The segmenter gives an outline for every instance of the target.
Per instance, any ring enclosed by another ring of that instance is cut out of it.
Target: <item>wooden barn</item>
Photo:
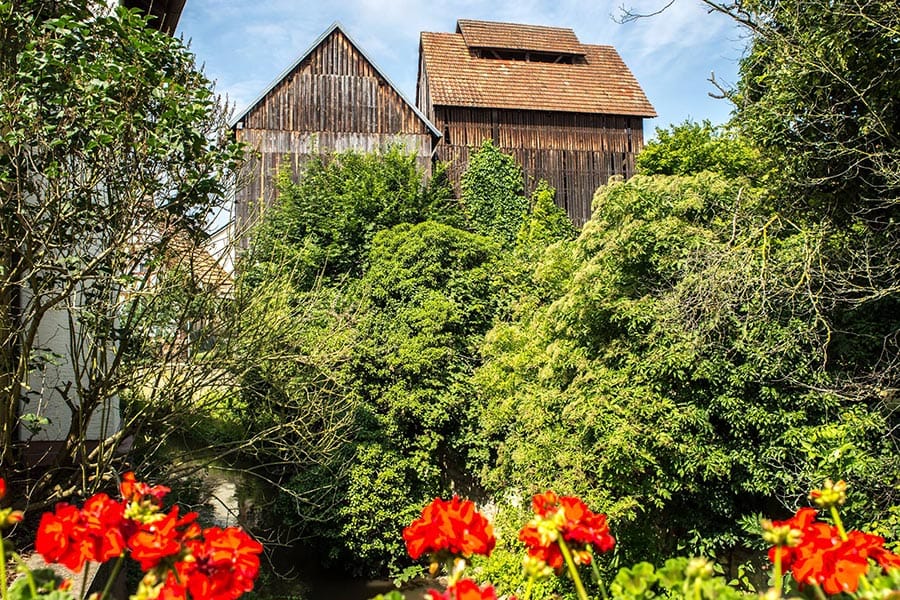
[[[309,158],[347,150],[372,151],[381,149],[390,144],[399,144],[416,155],[422,168],[430,172],[433,146],[441,134],[414,105],[406,99],[351,37],[336,22],[240,114],[231,121],[237,139],[248,143],[259,154],[249,161],[242,188],[235,193],[235,220],[238,236],[247,239],[241,234],[275,198],[274,179],[277,167],[290,167],[295,175]]]
[[[459,19],[455,33],[421,33],[416,105],[444,134],[436,149],[437,158],[450,163],[450,177],[457,185],[471,150],[489,138],[505,152],[514,155],[524,171],[529,192],[540,178],[548,180],[557,190],[557,202],[579,226],[591,217],[591,201],[595,190],[613,175],[632,176],[635,158],[643,145],[643,119],[657,116],[655,110],[616,50],[612,46],[582,44],[572,29]]]

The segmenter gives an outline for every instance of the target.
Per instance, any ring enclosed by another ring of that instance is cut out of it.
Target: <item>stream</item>
[[[392,581],[384,579],[361,580],[346,578],[338,578],[323,574],[305,573],[293,582],[285,582],[275,587],[282,588],[272,594],[272,599],[285,600],[368,600],[377,595],[396,589]],[[210,467],[207,473],[207,478],[212,490],[212,498],[210,504],[212,508],[211,520],[213,524],[223,527],[239,525],[248,503],[242,497],[246,492],[246,487],[241,480],[240,474],[228,469]],[[420,586],[412,585],[402,590],[407,600],[424,600],[426,592],[437,585],[424,582]],[[286,560],[286,556],[277,557],[280,563]],[[293,551],[287,550],[286,554],[294,555]]]

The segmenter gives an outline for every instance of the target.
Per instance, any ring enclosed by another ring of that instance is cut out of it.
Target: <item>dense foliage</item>
[[[601,188],[594,199],[594,215],[575,240],[550,191],[540,186],[528,206],[516,164],[487,142],[474,154],[461,191],[467,226],[482,237],[432,223],[401,225],[376,236],[359,260],[361,279],[348,289],[360,311],[346,390],[358,410],[352,449],[331,544],[369,560],[369,569],[396,551],[397,524],[450,485],[488,498],[498,507],[497,530],[521,513],[520,499],[549,488],[576,494],[610,515],[622,544],[616,560],[655,560],[681,553],[715,553],[733,576],[750,554],[745,532],[761,513],[787,517],[800,501],[799,493],[828,477],[853,483],[845,509],[852,520],[875,532],[898,538],[898,340],[900,305],[896,218],[896,97],[884,90],[896,88],[896,17],[874,3],[838,3],[713,5],[751,28],[752,35],[738,88],[736,117],[726,130],[690,122],[660,131],[639,161],[642,174]],[[483,571],[511,584],[521,577],[513,543],[504,535]]]
[[[503,153],[489,140],[485,140],[477,151],[473,153],[461,180],[463,206],[469,221],[469,225],[475,232],[495,237],[511,244],[515,239],[528,207],[527,199],[524,194],[524,186],[522,170],[513,157]]]
[[[350,393],[357,405],[357,429],[353,443],[352,467],[347,474],[345,496],[337,510],[337,520],[328,531],[335,545],[363,564],[376,565],[394,562],[399,556],[398,539],[390,537],[429,497],[449,491],[452,485],[467,484],[465,451],[475,429],[469,406],[474,393],[470,373],[478,363],[478,345],[493,319],[496,247],[489,239],[434,222],[400,225],[376,235],[369,256],[369,268],[359,283],[357,299],[359,312],[350,373]]]
[[[900,151],[897,134],[900,123],[900,97],[897,93],[900,67],[896,59],[900,46],[900,16],[892,5],[874,0],[817,0],[798,4],[762,1],[738,5],[724,4],[715,6],[737,17],[753,34],[750,52],[741,63],[740,80],[733,94],[736,108],[735,124],[778,163],[784,207],[812,211],[819,217],[844,221],[851,217],[884,225],[897,215],[898,184],[900,180]]]
[[[275,510],[280,524],[290,525],[297,536],[314,539],[327,562],[352,563],[355,572],[375,573],[399,561],[397,529],[427,498],[459,488],[478,490],[479,480],[470,467],[472,457],[484,455],[485,446],[476,429],[480,409],[471,376],[481,361],[479,346],[498,315],[508,311],[528,275],[528,259],[554,240],[573,238],[575,231],[564,212],[553,203],[554,191],[542,183],[532,198],[533,209],[527,212],[520,171],[491,145],[481,152],[510,169],[509,177],[491,185],[493,193],[518,198],[515,220],[502,213],[489,217],[509,229],[494,239],[452,226],[462,224],[440,183],[423,184],[412,157],[393,149],[372,156],[349,153],[308,164],[298,184],[281,177],[279,202],[266,213],[242,266],[236,297],[244,303],[244,330],[266,327],[272,334],[255,347],[241,342],[245,334],[237,331],[232,344],[237,352],[253,351],[281,359],[263,363],[242,375],[242,397],[232,408],[239,416],[235,430],[259,466],[250,468],[281,486]],[[279,424],[286,425],[277,445],[271,439]],[[298,413],[307,426],[299,431]],[[385,194],[395,202],[386,209]]]
[[[28,486],[15,486],[35,503],[51,503],[73,493],[88,494],[103,485],[98,475],[113,472],[129,453],[156,444],[171,431],[166,420],[179,411],[179,403],[152,388],[152,415],[143,406],[119,404],[122,392],[163,376],[167,360],[187,349],[181,326],[197,320],[196,304],[182,312],[149,310],[161,294],[154,283],[189,258],[212,212],[221,208],[242,150],[224,137],[225,111],[182,41],[154,30],[139,13],[88,0],[0,2],[0,194],[0,474],[15,482],[27,476]],[[32,438],[59,441],[60,452],[43,458],[46,470],[39,479],[25,473],[23,445]],[[149,440],[142,431],[152,420],[159,438]],[[194,272],[188,277],[198,290]]]
[[[332,157],[314,159],[305,165],[298,182],[291,181],[289,169],[281,170],[278,177],[278,207],[269,212],[254,237],[250,255],[244,262],[245,280],[251,285],[277,274],[287,272],[300,288],[311,289],[318,278],[334,279],[346,276],[357,277],[362,274],[372,238],[377,233],[400,223],[414,223],[429,219],[452,222],[459,218],[448,187],[439,174],[426,183],[413,155],[393,146],[377,153],[345,152]]]
[[[764,168],[762,157],[745,139],[726,129],[713,127],[709,121],[699,123],[688,121],[678,125],[673,125],[668,129],[656,128],[655,139],[649,141],[637,157],[636,164],[639,172],[644,174],[687,175],[709,171],[732,177],[748,176],[762,172]]]
[[[809,253],[819,242],[814,232],[800,231],[759,211],[759,192],[742,182],[707,173],[688,177],[642,176],[603,188],[595,200],[597,211],[577,242],[539,262],[536,271],[563,272],[554,296],[510,323],[497,325],[488,335],[484,351],[487,362],[475,379],[488,400],[480,425],[495,442],[486,482],[498,494],[511,488],[533,493],[550,486],[582,495],[621,521],[619,533],[642,557],[672,553],[672,537],[657,535],[661,530],[704,541],[708,550],[723,551],[740,542],[739,523],[746,516],[773,509],[776,498],[792,505],[795,491],[823,476],[848,475],[889,501],[877,507],[867,505],[869,518],[887,518],[898,466],[891,442],[882,436],[891,426],[891,413],[879,410],[877,400],[866,405],[818,390],[842,375],[824,361],[829,337],[813,300],[795,290],[803,283]]]

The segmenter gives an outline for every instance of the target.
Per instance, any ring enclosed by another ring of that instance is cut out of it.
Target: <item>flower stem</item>
[[[580,600],[590,600],[584,587],[576,566],[572,558],[571,553],[561,534],[557,539],[558,544],[576,588],[576,591]]]
[[[103,590],[97,600],[105,600],[108,598],[115,580],[116,580],[124,563],[125,555],[124,553],[117,558],[116,562]]]
[[[822,589],[818,583],[814,583],[813,586],[817,600],[827,600],[827,598]]]
[[[25,577],[33,598],[38,598],[37,588],[32,571],[28,568],[27,564],[23,561],[19,555],[13,553],[12,557],[17,563],[17,569],[24,574]]]
[[[848,536],[845,530],[837,508],[836,506],[830,506],[830,513],[835,526],[837,529],[840,536],[843,541],[848,541]]]
[[[8,594],[9,596],[7,581],[6,560],[4,539],[0,535],[0,597],[4,600],[8,600]]]
[[[534,586],[535,577],[533,575],[529,577],[524,596],[522,600],[529,600]]]
[[[600,589],[603,600],[609,600],[609,598],[602,578],[598,567],[596,563],[596,558],[593,553],[593,549],[589,546],[589,551],[591,554],[591,563],[592,571],[598,587]]]
[[[782,564],[781,545],[777,545],[776,550],[774,564],[774,590],[778,598],[782,598],[783,579]]]

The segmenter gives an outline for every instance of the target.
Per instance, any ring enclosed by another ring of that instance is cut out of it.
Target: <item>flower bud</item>
[[[24,517],[24,512],[17,510],[13,510],[10,508],[5,509],[0,509],[0,529],[12,526],[22,521]]]
[[[763,531],[762,536],[766,542],[775,546],[783,546],[794,547],[798,545],[802,536],[802,531],[791,527],[791,525],[781,522],[777,524],[767,519],[762,519],[761,526]]]
[[[591,555],[589,551],[585,550],[573,550],[572,552],[573,560],[575,564],[584,565],[589,565],[591,562]]]
[[[810,492],[810,500],[819,507],[824,509],[828,509],[839,506],[844,504],[846,500],[846,493],[847,485],[842,479],[835,483],[827,478],[822,489],[815,489]]]
[[[712,577],[714,573],[713,564],[705,558],[699,557],[691,558],[685,570],[685,575],[690,579],[708,579]]]
[[[539,579],[550,577],[554,572],[552,568],[544,561],[534,557],[526,556],[523,561],[523,568],[527,576]]]

